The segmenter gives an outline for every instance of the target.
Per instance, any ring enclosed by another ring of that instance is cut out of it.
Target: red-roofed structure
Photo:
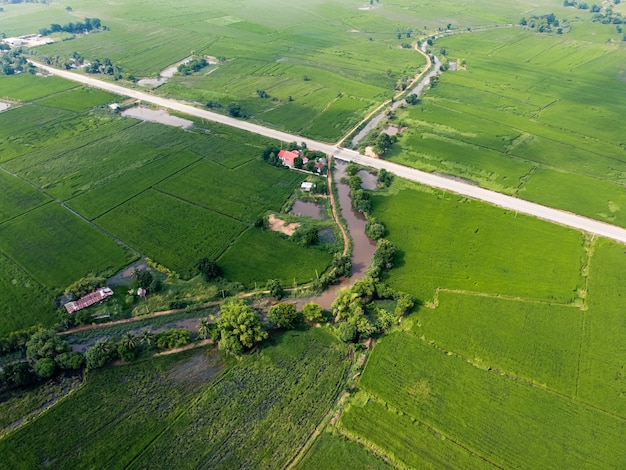
[[[282,161],[282,164],[291,168],[295,167],[294,166],[294,159],[300,157],[300,156],[299,152],[294,150],[295,151],[280,150],[278,154],[278,158]]]
[[[72,314],[78,311],[91,306],[112,296],[113,296],[113,292],[109,287],[104,287],[81,298],[73,302],[69,302],[64,305],[68,313]]]

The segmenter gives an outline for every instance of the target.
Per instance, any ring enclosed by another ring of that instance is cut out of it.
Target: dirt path
[[[359,135],[365,136],[372,128],[376,126],[381,119],[376,119],[375,117],[385,116],[383,110],[388,105],[400,99],[403,95],[408,93],[430,70],[433,65],[430,56],[420,49],[418,41],[415,46],[415,50],[423,56],[424,56],[427,62],[426,66],[420,73],[415,76],[407,88],[397,93],[392,100],[388,100],[384,102],[366,116],[355,126],[344,135],[335,145],[339,147],[344,143],[346,139],[356,131],[363,124],[375,119],[372,123],[364,128]],[[354,139],[352,143],[354,144]]]
[[[332,172],[328,170],[328,186],[333,217],[336,223],[339,227],[341,231],[344,242],[343,256],[347,256],[349,249],[349,238],[346,230],[338,215],[337,205],[335,200],[333,188],[333,181]],[[332,161],[332,157],[329,155],[328,167],[330,168]]]

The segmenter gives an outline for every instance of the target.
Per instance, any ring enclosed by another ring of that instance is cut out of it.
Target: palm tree
[[[141,332],[141,334],[140,339],[141,343],[146,345],[149,346],[152,344],[154,337],[153,333],[150,330],[146,329]]]
[[[197,328],[198,334],[204,338],[202,339],[207,339],[210,333],[210,322],[208,318],[201,318],[199,321]]]
[[[130,350],[135,349],[138,343],[138,339],[133,333],[129,332],[123,336],[121,340],[121,344],[125,347]]]

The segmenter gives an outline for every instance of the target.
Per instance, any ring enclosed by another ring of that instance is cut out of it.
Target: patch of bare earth
[[[274,231],[280,232],[284,234],[289,236],[293,235],[295,231],[302,224],[298,223],[293,223],[287,224],[284,220],[277,218],[274,214],[270,214],[268,220],[270,229]]]
[[[377,154],[374,152],[372,147],[371,146],[367,146],[365,150],[365,155],[374,158],[379,158]]]

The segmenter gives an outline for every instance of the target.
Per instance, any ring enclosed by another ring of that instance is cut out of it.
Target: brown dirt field
[[[271,230],[275,231],[280,232],[289,236],[293,235],[295,231],[301,224],[297,223],[286,224],[282,219],[277,218],[274,214],[270,214],[268,219],[269,225]]]

